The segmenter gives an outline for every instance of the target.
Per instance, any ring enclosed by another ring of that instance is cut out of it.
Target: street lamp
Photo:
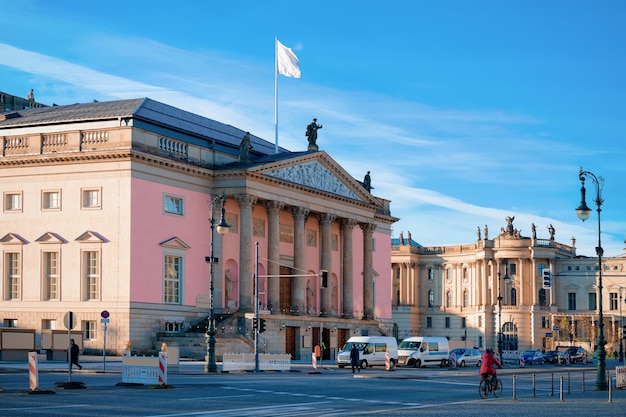
[[[210,301],[209,324],[207,332],[207,362],[205,369],[205,373],[217,373],[217,366],[215,356],[216,333],[214,311],[214,282],[213,275],[214,269],[213,265],[219,260],[214,257],[215,228],[220,235],[224,235],[228,233],[230,228],[225,219],[225,205],[226,197],[224,192],[222,195],[218,195],[213,198],[211,206],[211,216],[210,220],[211,236],[211,251],[210,258],[206,258],[210,265]],[[214,206],[219,201],[221,208],[221,216],[219,224],[216,227],[216,220],[214,217]]]
[[[579,178],[581,182],[581,200],[580,204],[576,209],[578,217],[584,222],[590,217],[591,210],[586,203],[586,197],[585,180],[590,177],[596,189],[595,203],[597,207],[598,219],[598,244],[596,251],[598,258],[598,302],[599,306],[598,327],[598,334],[596,342],[596,346],[598,358],[597,367],[597,374],[595,386],[595,390],[608,390],[606,374],[606,351],[605,349],[606,341],[604,337],[603,304],[603,300],[602,291],[603,287],[602,276],[602,260],[603,250],[601,244],[601,207],[603,200],[601,196],[604,179],[601,177],[597,177],[592,173],[588,171],[583,171],[581,166],[579,174]]]
[[[502,313],[502,301],[503,299],[502,294],[500,274],[499,267],[498,270],[498,306],[499,310],[498,315],[498,323],[499,327],[498,336],[498,352],[500,361],[503,361],[503,336]],[[503,262],[505,266],[505,274],[504,278],[505,281],[511,279],[508,275],[508,260],[505,259]]]

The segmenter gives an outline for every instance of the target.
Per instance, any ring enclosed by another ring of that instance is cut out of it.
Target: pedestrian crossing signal
[[[260,320],[259,318],[259,333],[263,333],[266,329],[266,320],[261,318]]]
[[[543,285],[543,289],[550,289],[552,286],[552,277],[551,270],[549,269],[543,269],[542,272]]]

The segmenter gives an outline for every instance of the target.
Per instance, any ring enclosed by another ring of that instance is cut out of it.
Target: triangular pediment
[[[162,247],[173,249],[179,249],[181,250],[190,248],[191,247],[179,238],[177,237],[173,237],[158,244]]]
[[[67,240],[62,237],[58,234],[53,232],[47,232],[41,236],[37,239],[36,238],[36,242],[41,243],[47,243],[62,244],[67,243]]]
[[[15,233],[7,233],[1,240],[0,238],[0,243],[5,244],[27,244],[29,243],[26,239],[19,235]]]
[[[79,242],[86,243],[104,243],[108,242],[108,239],[107,239],[100,234],[96,232],[92,231],[86,231],[77,238],[75,240]]]
[[[254,169],[257,173],[297,184],[362,202],[370,203],[374,201],[373,197],[363,186],[361,182],[356,180],[324,152],[315,152],[315,153],[263,165]]]

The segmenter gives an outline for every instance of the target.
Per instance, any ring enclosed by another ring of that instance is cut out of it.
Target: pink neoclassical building
[[[323,342],[329,359],[350,335],[391,333],[391,224],[390,202],[371,194],[370,187],[349,174],[322,150],[289,152],[242,130],[146,98],[26,109],[0,114],[2,215],[0,225],[0,316],[4,327],[36,329],[37,335],[64,329],[63,316],[70,310],[76,315],[86,352],[103,351],[102,311],[109,312],[106,350],[120,353],[130,341],[134,351],[156,351],[163,341],[181,346],[181,353],[199,356],[203,352],[212,281],[218,356],[225,351],[250,351],[253,336],[252,323],[246,316],[255,311],[255,298],[258,294],[258,316],[266,320],[267,331],[260,334],[261,351],[292,354],[292,358],[309,357],[312,347]],[[222,202],[229,233],[222,235],[210,227],[222,219]],[[328,271],[327,286],[322,287],[321,271]]]

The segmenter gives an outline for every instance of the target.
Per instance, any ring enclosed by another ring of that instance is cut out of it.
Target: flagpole
[[[278,41],[276,36],[275,38],[275,104],[274,108],[275,112],[275,154],[279,153],[278,152],[278,98],[277,100],[278,94],[278,47],[277,45]]]

